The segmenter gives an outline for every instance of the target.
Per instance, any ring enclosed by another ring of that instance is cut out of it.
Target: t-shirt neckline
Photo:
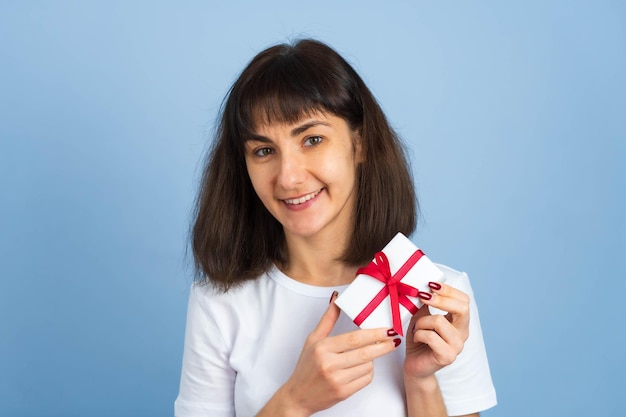
[[[329,298],[334,290],[338,291],[340,293],[350,285],[329,286],[325,287],[312,285],[303,283],[292,278],[283,273],[275,264],[267,273],[267,274],[273,281],[289,290],[302,295],[318,298]]]

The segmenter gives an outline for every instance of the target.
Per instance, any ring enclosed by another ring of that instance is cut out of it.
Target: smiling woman
[[[263,137],[261,130],[278,125],[293,125],[295,135],[301,135],[311,121],[332,116],[339,118],[348,126],[354,141],[354,152],[359,145],[360,157],[368,163],[357,165],[355,207],[348,231],[334,237],[333,242],[339,239],[350,239],[351,245],[333,244],[334,252],[323,252],[329,259],[341,261],[354,269],[370,260],[373,253],[382,248],[397,231],[409,234],[415,229],[417,203],[410,173],[399,138],[390,127],[383,112],[364,82],[349,64],[331,48],[316,41],[302,40],[294,46],[277,45],[260,52],[247,66],[233,85],[225,102],[216,140],[210,153],[198,200],[193,236],[193,249],[197,267],[202,279],[208,279],[226,289],[250,279],[255,279],[275,264],[286,265],[295,254],[287,249],[284,228],[255,194],[248,172],[246,144],[252,140],[265,143],[274,138]],[[257,149],[264,153],[272,151]]]
[[[293,45],[277,45],[260,52],[247,66],[232,87],[224,105],[218,133],[208,159],[198,197],[192,243],[199,277],[190,296],[180,392],[176,402],[176,416],[306,416],[383,415],[434,416],[475,414],[494,405],[496,401],[473,294],[466,275],[440,265],[447,279],[444,285],[430,283],[431,293],[419,293],[425,306],[411,320],[405,348],[398,348],[402,341],[392,328],[358,330],[331,301],[353,280],[357,271],[399,231],[410,235],[416,223],[417,202],[408,166],[399,140],[370,91],[349,64],[330,47],[314,40],[302,40]],[[430,315],[429,306],[446,311],[448,316]]]
[[[321,241],[335,240],[338,247],[346,247],[346,230],[350,229],[354,210],[357,166],[360,161],[360,147],[358,133],[351,130],[346,122],[340,117],[319,113],[292,124],[266,124],[260,125],[253,139],[246,142],[246,165],[254,190],[265,207],[282,226],[287,241],[293,244],[310,240]],[[293,276],[286,267],[288,275]]]

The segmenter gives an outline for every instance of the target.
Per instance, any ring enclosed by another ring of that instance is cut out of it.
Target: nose
[[[280,163],[277,178],[277,184],[281,187],[288,190],[296,188],[303,183],[306,176],[306,167],[304,161],[296,155],[292,153],[282,153],[280,157]]]

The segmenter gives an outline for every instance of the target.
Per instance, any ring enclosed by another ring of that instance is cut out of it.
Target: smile
[[[283,200],[286,204],[293,205],[303,204],[304,203],[316,197],[322,190],[323,189],[321,189],[311,193],[298,198],[291,199],[287,199]]]

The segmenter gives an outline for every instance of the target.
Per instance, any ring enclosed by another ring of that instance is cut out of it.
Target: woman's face
[[[292,124],[273,123],[259,125],[253,138],[246,142],[246,165],[253,187],[266,208],[283,226],[287,240],[318,238],[333,240],[344,236],[350,230],[356,195],[356,169],[359,162],[360,149],[358,136],[342,118],[324,113],[314,113]]]

